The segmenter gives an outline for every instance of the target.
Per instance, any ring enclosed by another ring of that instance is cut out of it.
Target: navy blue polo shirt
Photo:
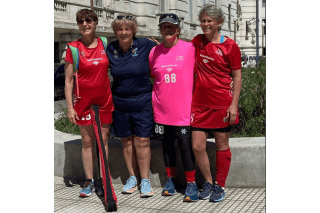
[[[109,60],[111,70],[111,74],[113,78],[112,92],[114,99],[114,104],[117,109],[126,111],[129,110],[136,110],[141,109],[147,103],[151,103],[152,85],[150,81],[149,60],[149,54],[151,50],[157,43],[145,38],[141,38],[133,37],[133,43],[131,47],[125,55],[120,48],[118,40],[110,43],[107,48],[107,52]]]

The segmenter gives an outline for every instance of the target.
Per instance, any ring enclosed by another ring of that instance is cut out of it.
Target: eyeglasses
[[[133,20],[133,16],[131,15],[123,16],[125,15],[120,15],[116,17],[118,18],[116,19],[121,20],[125,19],[132,20]]]
[[[168,14],[164,14],[160,15],[159,22],[160,22],[165,18],[169,17],[179,22],[179,19],[177,15],[170,13],[166,13]]]
[[[90,18],[85,18],[87,19],[78,21],[79,24],[83,24],[84,22],[84,21],[88,24],[92,23],[92,19]]]

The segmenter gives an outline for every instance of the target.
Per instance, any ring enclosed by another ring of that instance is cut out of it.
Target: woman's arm
[[[67,103],[68,115],[67,115],[71,123],[76,124],[76,119],[79,120],[78,116],[76,112],[73,107],[73,89],[74,81],[73,66],[74,65],[67,61],[66,60],[65,69],[65,95]]]
[[[233,97],[232,102],[227,112],[227,117],[225,118],[229,118],[229,123],[232,124],[235,122],[238,108],[238,103],[241,89],[242,83],[242,76],[241,69],[237,69],[239,70],[233,70],[232,72],[233,82],[234,80],[233,87],[234,85],[233,92]]]

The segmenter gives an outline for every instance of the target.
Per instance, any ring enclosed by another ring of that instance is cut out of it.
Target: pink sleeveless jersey
[[[195,49],[192,43],[179,40],[177,44],[171,48],[166,48],[161,44],[154,47],[150,52],[149,59],[151,71],[151,77],[155,79],[152,95],[152,99],[155,123],[161,123],[159,124],[182,126],[190,125],[190,120],[192,97],[193,81],[193,77],[195,58]]]

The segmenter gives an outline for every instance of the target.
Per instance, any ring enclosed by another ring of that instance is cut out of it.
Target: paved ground
[[[208,200],[199,200],[198,202],[188,203],[183,202],[183,194],[177,194],[171,197],[165,197],[161,196],[162,188],[153,188],[155,195],[149,198],[140,198],[138,191],[130,195],[124,195],[120,193],[123,186],[122,184],[114,184],[114,186],[118,200],[118,213],[139,213],[144,212],[148,213],[161,212],[186,212],[190,213],[197,212],[215,213],[230,212],[242,212],[246,213],[253,212],[266,212],[265,195],[265,188],[226,188],[226,196],[224,201],[218,203],[208,202]],[[103,198],[99,198],[94,192],[89,198],[81,198],[77,196],[84,183],[83,181],[77,181],[54,176],[54,212],[79,213],[83,212],[88,213],[92,212],[96,213],[105,211]]]

